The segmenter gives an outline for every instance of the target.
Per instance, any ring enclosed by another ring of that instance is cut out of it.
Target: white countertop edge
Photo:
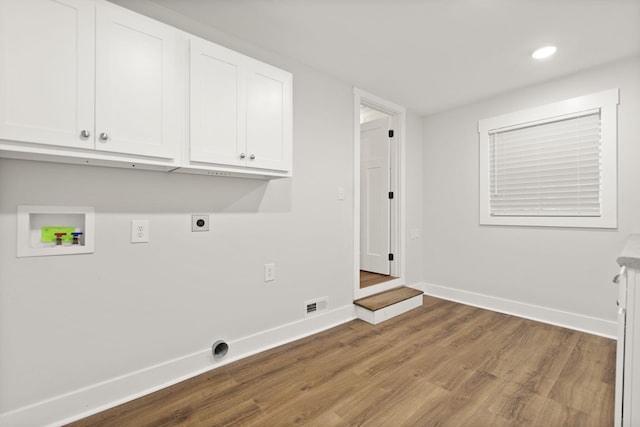
[[[625,267],[630,268],[640,269],[640,234],[635,234],[630,236],[621,254],[617,259],[618,264]]]

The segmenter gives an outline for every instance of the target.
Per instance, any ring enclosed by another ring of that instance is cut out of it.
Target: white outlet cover
[[[210,216],[207,214],[192,214],[191,228],[192,232],[200,232],[209,231],[210,223]]]
[[[131,225],[131,243],[145,243],[149,242],[149,220],[132,220]]]

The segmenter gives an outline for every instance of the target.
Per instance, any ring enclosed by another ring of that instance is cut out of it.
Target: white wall
[[[353,95],[351,86],[323,76],[299,64],[271,57],[271,62],[294,73],[294,178],[268,182],[6,160],[0,160],[0,235],[6,236],[0,241],[0,413],[56,397],[158,364],[207,350],[218,337],[232,341],[303,319],[303,301],[328,295],[331,309],[352,305],[352,205],[352,163]],[[92,255],[16,259],[16,206],[20,204],[94,206],[96,210],[96,253]],[[130,219],[149,218],[151,231],[150,244],[129,244]],[[212,232],[191,233],[190,213],[212,213]],[[277,281],[267,284],[263,282],[263,263],[275,262]],[[347,201],[337,201],[337,186],[346,188]]]
[[[341,322],[353,317],[353,105],[353,87],[299,64],[197,24],[144,1],[121,1],[124,5],[292,72],[294,76],[294,178],[270,181],[245,180],[0,159],[0,279],[0,425],[39,425],[77,417],[218,365],[210,357],[210,345],[220,337],[230,342],[229,360]],[[96,212],[96,254],[53,257],[16,258],[16,206],[23,205],[92,205]],[[408,229],[421,227],[420,163],[421,124],[418,118],[409,114],[408,167],[411,178]],[[303,302],[309,299],[328,296],[331,313],[304,321]],[[150,219],[150,243],[129,244],[131,219]],[[210,213],[212,221],[209,233],[190,232],[191,213]],[[276,263],[276,281],[263,283],[263,263]],[[407,257],[417,264],[422,247],[414,240]],[[411,280],[420,280],[420,267],[407,267]],[[337,187],[344,187],[347,200],[337,201]]]
[[[338,202],[335,190],[341,185],[352,195],[352,88],[296,67],[294,101],[294,179],[267,181],[221,178],[7,160],[0,160],[0,235],[6,236],[0,241],[0,349],[0,413],[31,404],[180,357],[207,350],[216,339],[235,340],[303,319],[303,301],[328,295],[331,310],[352,304],[352,240],[352,207],[350,200]],[[16,258],[16,205],[92,205],[96,211],[96,252],[92,255],[54,257]],[[129,244],[130,220],[150,219],[151,241],[147,244]],[[212,213],[210,233],[190,232],[191,213]],[[263,263],[276,263],[276,282],[263,283]]]
[[[406,198],[405,209],[406,213],[405,236],[406,259],[405,270],[406,284],[414,285],[423,281],[423,247],[422,243],[423,213],[422,208],[424,193],[422,175],[423,171],[422,162],[423,155],[422,132],[422,121],[420,117],[408,112],[406,120],[406,130],[407,134],[406,143],[405,174]]]
[[[445,288],[432,287],[432,291],[464,300],[479,302],[549,321],[565,322],[570,326],[605,334],[615,333],[616,291],[610,280],[618,271],[616,259],[628,235],[640,231],[640,60],[636,58],[509,93],[464,107],[425,118],[423,122],[424,155],[424,244],[423,265],[425,282]],[[477,120],[600,91],[620,87],[620,104],[618,108],[618,134],[619,228],[615,230],[479,226],[478,199],[478,143]]]

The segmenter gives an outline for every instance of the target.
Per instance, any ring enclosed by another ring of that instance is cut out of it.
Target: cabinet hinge
[[[392,191],[388,193],[388,198],[390,199],[394,199],[394,191],[393,193]]]
[[[391,252],[388,256],[388,260],[391,261],[395,260],[394,259],[394,254],[391,254]]]
[[[394,136],[394,130],[389,130],[388,132],[388,136],[389,138],[393,138]]]

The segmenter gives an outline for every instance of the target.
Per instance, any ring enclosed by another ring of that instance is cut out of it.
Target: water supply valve
[[[72,244],[75,245],[79,245],[79,238],[84,234],[81,232],[76,231],[71,233],[73,238],[72,239]]]
[[[62,233],[63,232],[59,233],[55,233],[56,239],[56,244],[57,246],[62,245],[62,237],[67,235],[67,233]]]

